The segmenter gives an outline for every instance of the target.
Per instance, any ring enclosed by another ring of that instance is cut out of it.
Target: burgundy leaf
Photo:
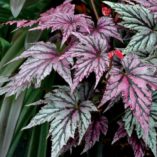
[[[80,43],[75,46],[74,48],[70,49],[68,53],[71,53],[72,56],[77,58],[76,64],[74,66],[75,71],[72,89],[72,91],[74,91],[78,84],[86,77],[86,78],[88,77],[90,73],[94,72],[96,75],[96,81],[95,88],[103,74],[108,68],[108,63],[109,65],[108,59],[107,52],[106,54],[107,48],[107,41],[100,38],[96,38],[91,36],[84,36],[80,34],[76,33],[73,33],[75,36],[79,38],[80,42]]]
[[[99,141],[100,135],[102,134],[106,135],[108,128],[108,121],[106,117],[102,116],[100,117],[96,118],[98,119],[93,120],[88,129],[86,133],[84,139],[85,137],[85,146],[83,152],[83,153],[86,152],[93,147],[96,142]]]
[[[134,115],[141,126],[144,130],[147,135],[148,131],[149,123],[149,118],[150,110],[152,102],[152,93],[150,89],[155,90],[153,89],[157,89],[157,77],[155,72],[156,68],[150,65],[145,64],[141,62],[137,56],[133,55],[129,55],[124,57],[125,58],[121,61],[122,65],[122,68],[115,67],[114,66],[110,72],[110,77],[103,97],[100,106],[101,106],[105,103],[110,100],[114,100],[117,96],[121,95],[125,104],[125,107],[130,107]]]
[[[7,95],[12,95],[16,93],[18,96],[18,93],[31,85],[32,81],[34,83],[36,87],[39,87],[42,80],[48,75],[49,75],[52,70],[52,68],[59,73],[70,86],[72,85],[72,82],[70,68],[71,61],[70,63],[70,58],[65,58],[61,55],[58,52],[55,45],[50,43],[47,43],[39,42],[27,50],[22,53],[21,56],[18,57],[11,61],[15,61],[23,58],[27,58],[27,60],[21,65],[19,73],[12,77],[10,82],[0,90],[0,94],[7,93]],[[62,59],[59,58],[62,57]]]
[[[95,36],[97,38],[107,39],[108,41],[109,37],[113,37],[119,40],[123,40],[122,39],[119,33],[118,32],[117,27],[113,21],[113,19],[109,17],[102,17],[100,18],[99,18],[96,27],[93,21],[89,19],[88,21],[89,25],[89,30],[90,28],[91,35]]]
[[[142,157],[144,156],[143,147],[143,146],[140,140],[135,136],[133,136],[129,137],[124,127],[124,123],[120,121],[118,122],[119,126],[119,127],[116,133],[115,134],[114,138],[112,142],[112,144],[113,144],[119,140],[124,137],[127,137],[128,143],[131,145],[134,152],[135,157]]]
[[[124,128],[124,124],[122,122],[118,122],[119,127],[117,131],[114,136],[112,143],[113,144],[120,140],[120,139],[125,137],[126,135],[127,137],[127,133],[125,129]]]
[[[130,145],[131,145],[134,152],[135,157],[144,157],[144,154],[142,146],[140,140],[138,140],[138,139],[134,137],[130,137],[129,139],[128,137],[128,141]]]

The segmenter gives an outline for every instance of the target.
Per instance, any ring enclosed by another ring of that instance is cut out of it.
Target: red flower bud
[[[115,50],[114,53],[119,59],[123,59],[124,57],[123,53],[119,50]]]
[[[110,16],[112,11],[111,9],[105,6],[106,7],[102,7],[102,14],[105,16]]]
[[[114,51],[110,51],[108,54],[108,58],[111,60],[112,59],[114,55]]]
[[[119,50],[113,50],[115,51],[110,51],[108,54],[109,59],[112,59],[114,57],[112,56],[116,56],[120,59],[123,59],[124,57],[123,53]]]

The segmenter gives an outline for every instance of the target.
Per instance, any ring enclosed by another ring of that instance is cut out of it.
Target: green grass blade
[[[32,46],[33,43],[37,42],[40,38],[42,34],[42,31],[37,30],[35,31],[29,31],[27,34],[25,41],[25,49],[27,49]]]
[[[15,130],[16,133],[12,140],[11,146],[8,152],[7,157],[13,157],[14,155],[14,153],[16,149],[19,144],[19,142],[21,138],[24,134],[24,131],[18,131],[16,132]],[[35,115],[36,111],[35,109],[31,110],[33,109],[29,110],[27,110],[27,112],[25,113],[28,113],[24,115],[26,116],[24,116],[22,121],[20,121],[24,123],[20,125],[25,126],[26,126],[27,123],[28,125],[29,120]],[[23,115],[23,112],[22,113]]]
[[[27,125],[31,118],[35,115],[36,111],[36,107],[25,107],[27,106],[23,107],[23,108],[19,117],[17,125],[15,130],[15,134],[13,138],[11,146],[8,153],[7,157],[13,157],[14,152],[18,145],[21,138],[25,132],[26,131],[21,131],[22,128]],[[29,89],[29,91],[28,89],[25,97],[24,104],[28,104],[33,102],[41,98],[43,92],[40,90],[35,90]]]
[[[40,134],[39,138],[39,142],[38,147],[37,157],[46,157],[47,143],[47,138],[49,127],[49,125],[47,124],[45,124],[41,126]]]
[[[30,141],[28,147],[28,149],[26,157],[36,157],[37,156],[37,152],[39,140],[40,132],[40,126],[38,126],[32,129],[32,133]]]
[[[5,133],[7,123],[6,123],[8,119],[8,116],[10,111],[11,105],[13,98],[14,97],[8,97],[10,98],[5,98],[2,104],[2,106],[0,112],[0,153],[1,155],[2,146]]]
[[[8,150],[10,146],[11,142],[14,132],[18,119],[19,116],[22,108],[24,99],[24,95],[25,95],[23,91],[22,95],[21,93],[18,98],[14,101],[12,103],[9,115],[7,122],[7,124],[4,137],[1,151],[0,152],[0,156],[2,157],[6,157]]]
[[[10,5],[11,11],[14,17],[16,18],[20,13],[24,5],[26,0],[10,0]]]
[[[21,51],[18,50],[21,50],[23,48],[26,34],[26,31],[22,31],[20,36],[18,36],[18,37],[14,42],[7,52],[6,53],[2,59],[0,63],[0,68],[1,70],[4,64],[5,64],[19,54]]]

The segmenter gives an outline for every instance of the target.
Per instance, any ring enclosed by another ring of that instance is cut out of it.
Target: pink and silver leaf
[[[34,26],[32,25],[37,24],[37,26],[35,27],[37,27],[41,30],[43,30],[49,28],[48,23],[50,21],[54,20],[56,15],[59,14],[71,14],[73,15],[74,13],[75,5],[74,5],[69,2],[71,2],[70,0],[66,0],[65,2],[55,8],[52,8],[45,12],[39,15],[41,16],[36,20],[24,20],[14,21],[10,21],[4,24],[8,24],[11,25],[16,24],[17,26],[17,28],[27,27]]]
[[[60,154],[62,150],[71,138],[75,139],[75,135],[77,131],[79,134],[79,139],[77,143],[76,141],[77,146],[81,142],[83,137],[87,130],[91,122],[91,112],[97,111],[97,110],[93,103],[89,100],[83,101],[80,102],[79,95],[78,91],[75,91],[75,93],[71,94],[70,88],[66,86],[58,86],[58,88],[53,90],[51,93],[46,94],[45,98],[45,102],[47,102],[47,105],[42,108],[39,112],[24,129],[27,129],[43,123],[47,121],[47,122],[51,122],[49,133],[53,137],[51,138],[52,142],[52,152],[51,152],[53,157],[58,157]]]
[[[55,8],[51,8],[51,9],[41,14],[39,19],[37,20],[39,21],[38,26],[32,29],[32,30],[37,29],[42,30],[50,28],[52,28],[51,22],[56,20],[56,15],[60,14],[65,15],[67,15],[68,14],[73,16],[74,14],[75,5],[74,5],[70,3],[72,1],[65,1],[64,3],[60,5]]]
[[[114,66],[110,72],[110,77],[103,97],[101,101],[100,106],[104,105],[106,102],[114,100],[117,96],[121,95],[125,104],[125,108],[129,107],[132,111],[137,121],[138,121],[145,132],[145,135],[147,135],[149,128],[149,121],[150,111],[152,103],[152,92],[150,89],[154,90],[157,89],[157,82],[156,69],[157,68],[152,65],[142,63],[136,55],[131,54],[126,56],[125,56],[123,60],[122,61],[121,60],[122,66],[121,68],[115,67]]]
[[[107,41],[100,38],[96,38],[91,36],[85,36],[78,33],[72,33],[81,41],[76,46],[69,50],[69,52],[72,56],[77,58],[76,64],[75,64],[73,68],[75,69],[73,82],[72,91],[76,90],[75,89],[81,81],[85,78],[87,78],[93,71],[96,75],[96,79],[95,88],[99,82],[100,79],[104,73],[104,72],[108,70],[109,62],[108,58],[107,53],[108,46]]]
[[[0,94],[8,93],[7,94],[7,96],[20,93],[22,91],[27,88],[33,83],[34,83],[36,87],[39,87],[42,80],[51,73],[52,69],[53,69],[59,73],[63,78],[70,86],[72,85],[72,81],[70,67],[70,63],[67,57],[65,58],[60,59],[61,55],[58,52],[55,45],[50,43],[39,42],[27,50],[23,52],[20,56],[12,60],[11,62],[24,58],[28,59],[21,65],[19,73],[12,77],[10,82],[0,90]]]
[[[71,0],[65,0],[65,2],[55,8],[52,8],[45,12],[40,15],[40,16],[42,19],[40,20],[41,22],[43,18],[43,22],[44,21],[47,21],[52,19],[54,17],[52,16],[58,13],[68,14],[69,13],[74,14],[75,6],[74,4],[71,4]]]
[[[65,43],[68,38],[69,37],[70,37],[72,33],[77,31],[78,33],[79,31],[80,30],[86,32],[90,33],[89,32],[88,25],[86,19],[88,17],[84,16],[86,15],[80,14],[75,15],[70,13],[63,14],[61,13],[57,13],[52,19],[45,21],[41,24],[40,24],[36,27],[30,30],[36,30],[40,29],[51,28],[52,31],[61,30],[62,32],[62,46]]]
[[[157,156],[157,147],[156,149],[157,142],[156,135],[157,137],[156,128],[157,111],[157,102],[156,98],[157,96],[157,92],[153,92],[153,100],[151,108],[150,116],[149,121],[149,129],[148,136],[146,137],[144,136],[144,132],[143,130],[133,115],[129,109],[125,114],[123,118],[125,130],[126,130],[130,138],[132,135],[134,130],[135,130],[137,135],[138,139],[140,139],[142,138],[145,143],[146,146],[150,148],[153,153],[155,157]]]
[[[16,25],[16,27],[19,28],[30,27],[38,23],[38,20],[20,20],[16,21],[9,21],[4,24],[13,25],[17,24]]]
[[[114,23],[112,18],[108,17],[103,17],[99,18],[96,27],[94,23],[91,19],[87,19],[88,25],[90,32],[90,34],[96,37],[96,38],[100,38],[108,40],[111,37],[115,38],[121,41],[122,41],[122,39],[119,33],[118,34],[118,30],[116,24]]]

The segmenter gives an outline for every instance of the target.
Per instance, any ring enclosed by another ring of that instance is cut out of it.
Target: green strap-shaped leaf
[[[36,42],[40,39],[42,32],[42,31],[37,30],[35,31],[29,31],[26,36],[25,43],[25,49],[28,49],[29,48]]]
[[[11,143],[11,139],[12,140],[16,125],[21,111],[23,105],[24,97],[25,93],[21,93],[18,98],[14,101],[12,102],[10,112],[6,114],[9,114],[6,126],[5,134],[4,135],[3,142],[0,152],[1,157],[6,157],[8,151]]]
[[[10,0],[10,4],[11,10],[12,13],[15,18],[19,15],[24,5],[26,0]]]

